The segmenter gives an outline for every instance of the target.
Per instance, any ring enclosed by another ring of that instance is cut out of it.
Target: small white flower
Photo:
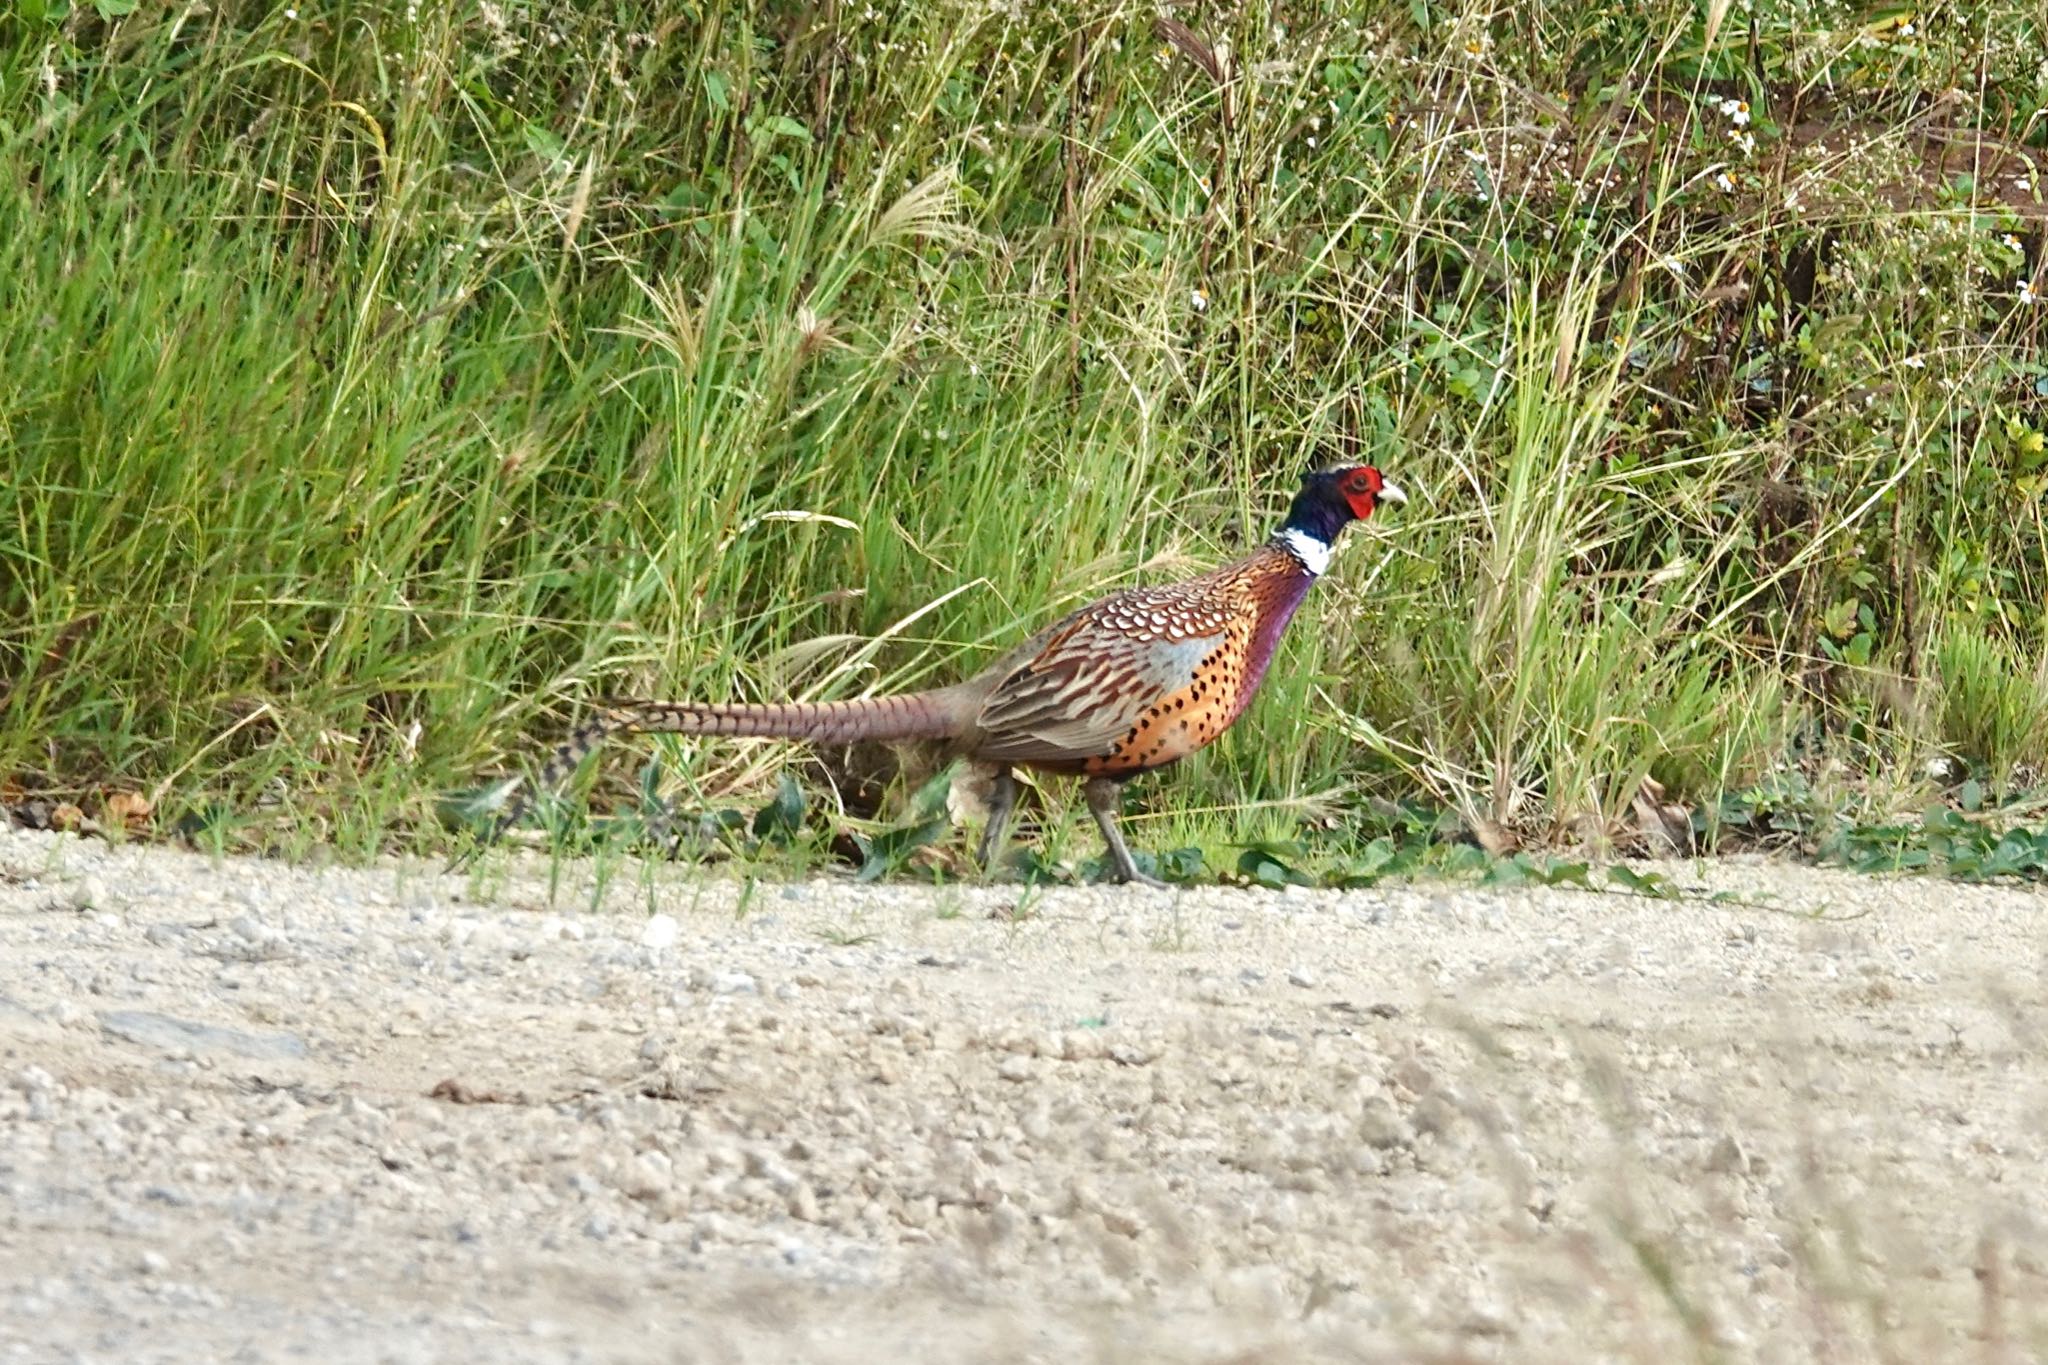
[[[1915,25],[1909,20],[1900,23],[1898,31],[1902,37],[1912,37],[1916,30]]]
[[[2011,233],[2001,235],[2000,241],[2007,249],[2017,254],[2024,254],[2024,246],[2021,240],[2015,235]]]
[[[1734,179],[1726,170],[1717,174],[1714,183],[1723,193],[1732,193],[1736,187]]]
[[[1719,107],[1722,114],[1738,127],[1746,126],[1751,120],[1750,109],[1746,102],[1730,98],[1722,101]]]
[[[1746,131],[1736,130],[1730,130],[1730,139],[1739,150],[1746,156],[1754,155],[1756,145],[1754,135]]]
[[[2018,282],[2018,301],[2024,305],[2031,305],[2039,302],[2040,296],[2034,289],[2030,280],[2023,279]]]
[[[1314,149],[1317,144],[1317,139],[1313,136],[1309,136],[1305,138],[1306,146],[1310,149]]]
[[[1911,369],[1920,370],[1925,368],[1925,359],[1917,355],[1906,357],[1901,363]]]
[[[289,21],[296,21],[299,17],[297,9],[287,7],[284,12],[284,17]]]
[[[1199,288],[1191,290],[1190,303],[1196,312],[1205,312],[1209,303],[1209,298],[1205,291]]]

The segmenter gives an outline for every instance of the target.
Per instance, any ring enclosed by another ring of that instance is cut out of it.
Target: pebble
[[[1414,1136],[1413,1131],[1391,1100],[1382,1094],[1367,1098],[1360,1109],[1357,1126],[1359,1138],[1369,1146],[1381,1149],[1410,1145]]]
[[[1751,1172],[1751,1158],[1738,1138],[1732,1132],[1721,1136],[1710,1152],[1705,1163],[1705,1167],[1709,1172],[1746,1176]]]
[[[103,1032],[131,1043],[176,1053],[191,1052],[226,1053],[263,1060],[303,1059],[309,1053],[304,1041],[288,1033],[260,1034],[188,1021],[146,1011],[123,1010],[102,1013],[98,1019]]]
[[[12,1088],[29,1095],[51,1092],[55,1088],[56,1083],[51,1073],[39,1066],[31,1064],[22,1068],[11,1080]]]
[[[643,947],[659,951],[673,946],[679,939],[681,924],[674,916],[664,913],[656,913],[648,918],[640,931],[640,942]]]
[[[109,904],[106,888],[100,877],[86,875],[59,885],[45,894],[38,908],[46,913],[67,913],[82,914]]]

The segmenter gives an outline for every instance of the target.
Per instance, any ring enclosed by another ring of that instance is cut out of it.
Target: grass
[[[1354,847],[1387,830],[1388,803],[1445,808],[1492,846],[1632,847],[1645,778],[1716,838],[1731,800],[1797,783],[1806,800],[1878,824],[1941,797],[1930,758],[2015,800],[2048,764],[2043,308],[2043,20],[2019,2],[1920,15],[1802,0],[1761,6],[1255,7],[1156,17],[1148,7],[498,5],[81,6],[43,0],[0,25],[0,581],[0,770],[15,802],[148,795],[154,824],[290,852],[441,846],[435,796],[525,761],[597,694],[832,698],[946,679],[1103,588],[1206,566],[1262,536],[1308,464],[1369,457],[1421,496],[1354,543],[1287,644],[1261,702],[1222,743],[1143,791],[1137,842],[1224,851],[1330,831]],[[668,750],[704,804],[767,801],[789,751],[731,743]],[[851,799],[855,775],[810,769],[815,810]]]

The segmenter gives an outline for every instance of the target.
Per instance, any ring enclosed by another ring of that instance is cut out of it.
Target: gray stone
[[[107,1034],[138,1045],[172,1051],[226,1053],[258,1060],[288,1060],[308,1057],[308,1046],[296,1036],[286,1033],[254,1033],[188,1021],[152,1012],[125,1010],[100,1013],[99,1024]]]

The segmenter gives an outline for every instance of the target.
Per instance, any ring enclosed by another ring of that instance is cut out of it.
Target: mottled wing
[[[976,747],[978,757],[1011,762],[1076,762],[1105,756],[1144,719],[1148,708],[1191,685],[1203,660],[1220,646],[1239,606],[1198,579],[1191,583],[1119,593],[1081,610],[1049,630],[1037,651],[1024,658],[988,695],[976,723],[983,737]]]

